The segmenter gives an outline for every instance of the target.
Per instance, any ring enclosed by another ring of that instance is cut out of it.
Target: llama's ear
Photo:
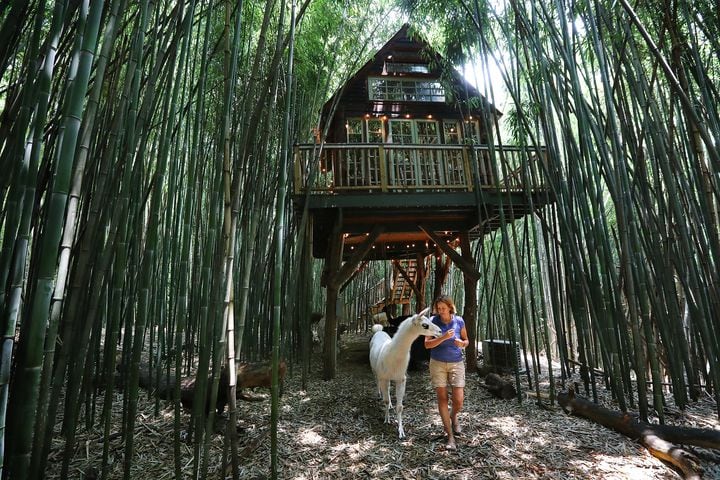
[[[419,317],[425,316],[430,310],[430,307],[427,307],[427,308],[417,314],[418,318]]]

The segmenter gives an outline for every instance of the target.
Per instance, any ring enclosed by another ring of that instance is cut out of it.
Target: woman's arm
[[[465,348],[469,345],[469,341],[467,333],[465,326],[463,326],[460,332],[461,339],[455,339],[455,345],[461,348]]]
[[[454,333],[453,329],[449,329],[443,336],[439,337],[433,337],[425,336],[424,344],[426,349],[431,349],[436,347],[445,341],[451,338],[454,338]]]

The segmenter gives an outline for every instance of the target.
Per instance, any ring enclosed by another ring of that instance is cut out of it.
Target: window
[[[347,143],[363,143],[363,127],[361,118],[347,118],[346,123]]]
[[[389,121],[389,134],[388,143],[405,144],[439,144],[438,122],[432,120],[413,120],[393,119]]]
[[[366,121],[367,131],[367,143],[383,143],[384,139],[384,125],[382,119],[369,119]]]
[[[439,144],[439,137],[438,133],[437,122],[428,120],[416,120],[417,138],[417,143],[422,144]]]
[[[414,143],[413,138],[412,120],[390,120],[390,135],[388,140],[390,143],[405,144],[410,144]]]
[[[411,63],[407,63],[385,62],[385,73],[429,73],[429,66],[426,64]]]
[[[476,144],[480,144],[480,137],[479,126],[477,120],[471,120],[473,119],[464,121],[464,138],[472,140]]]
[[[424,80],[393,80],[382,78],[368,78],[368,84],[369,100],[387,100],[417,102],[445,102],[445,92],[440,82]]]
[[[444,140],[446,144],[460,144],[460,126],[458,121],[453,121],[443,120],[443,132]]]
[[[383,143],[385,136],[385,128],[383,120],[379,118],[371,118],[367,119],[359,118],[346,118],[346,134],[348,143]]]

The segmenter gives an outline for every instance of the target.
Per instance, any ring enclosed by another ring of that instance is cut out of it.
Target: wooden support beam
[[[339,292],[337,287],[330,281],[336,276],[342,261],[343,240],[342,231],[342,226],[343,212],[339,208],[331,236],[329,240],[329,250],[322,276],[321,285],[326,287],[325,329],[323,343],[323,379],[329,380],[335,377],[336,370],[337,354],[336,336],[337,328],[337,304]]]
[[[339,289],[342,284],[349,279],[371,249],[374,243],[380,235],[384,232],[385,228],[384,226],[379,224],[374,226],[364,242],[358,246],[357,250],[342,266],[336,273],[329,276],[328,285],[333,287]]]
[[[322,287],[327,287],[330,280],[339,268],[343,253],[343,243],[342,230],[343,214],[342,209],[338,209],[337,215],[329,240],[327,258],[321,276],[320,283]]]
[[[363,268],[369,264],[369,260],[363,260],[362,263],[342,285],[340,289],[340,293],[342,293],[350,283],[357,275]]]
[[[433,232],[422,224],[417,226],[428,235],[445,254],[449,256],[452,260],[463,272],[466,275],[477,282],[480,278],[480,274],[472,263],[469,262],[459,254],[452,248],[447,245],[443,239],[439,237]]]
[[[433,295],[433,299],[438,298],[442,293],[448,276],[451,260],[449,256],[441,256],[442,251],[438,246],[437,248],[439,253],[436,257],[435,262],[435,283]]]

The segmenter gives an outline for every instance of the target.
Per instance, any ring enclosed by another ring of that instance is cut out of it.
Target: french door
[[[424,186],[436,184],[440,181],[437,161],[438,151],[430,149],[409,148],[407,149],[390,149],[388,153],[390,180],[391,185],[402,187],[415,186]],[[389,122],[388,143],[406,145],[412,144],[417,145],[432,145],[440,143],[438,123],[432,120],[391,119]]]

